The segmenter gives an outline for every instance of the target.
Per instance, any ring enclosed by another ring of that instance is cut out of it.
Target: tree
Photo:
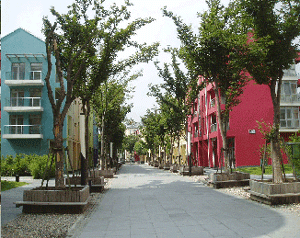
[[[160,128],[161,130],[160,123],[160,116],[158,112],[158,109],[155,109],[152,111],[148,109],[147,108],[146,115],[141,118],[142,124],[143,124],[142,131],[142,135],[144,136],[147,147],[151,152],[151,153],[153,160],[156,160],[156,154],[157,148],[159,144],[159,137],[158,135],[162,133],[159,133]]]
[[[168,134],[170,138],[171,146],[170,163],[172,163],[173,151],[173,147],[175,140],[175,136],[179,139],[186,121],[186,115],[188,112],[188,107],[186,104],[188,92],[188,88],[190,87],[190,81],[189,79],[180,68],[180,64],[178,62],[177,58],[178,53],[177,49],[173,49],[169,48],[164,51],[171,53],[171,64],[164,63],[163,69],[159,67],[159,62],[155,62],[155,65],[158,71],[158,75],[164,80],[164,83],[157,85],[150,85],[150,91],[149,95],[156,97],[161,110],[162,120],[165,125],[163,126],[166,131],[164,134]],[[164,142],[164,148],[166,145]]]
[[[99,128],[101,128],[101,150],[102,170],[104,167],[104,155],[109,142],[114,142],[114,151],[121,147],[124,135],[125,129],[122,123],[125,119],[127,113],[130,112],[132,105],[127,105],[126,103],[127,95],[131,92],[131,88],[127,84],[141,75],[139,73],[131,76],[127,78],[120,80],[116,80],[116,78],[113,78],[106,82],[101,85],[96,92],[93,98],[93,102],[94,110]]]
[[[202,17],[198,35],[194,35],[190,27],[183,23],[181,19],[165,9],[163,11],[166,16],[172,18],[177,28],[178,37],[181,41],[182,45],[179,56],[185,64],[191,76],[198,79],[200,75],[204,77],[207,83],[211,83],[216,97],[218,125],[221,133],[223,146],[225,166],[225,172],[229,172],[230,164],[227,152],[228,148],[226,136],[227,132],[227,126],[229,119],[229,114],[233,107],[239,103],[238,97],[243,92],[242,89],[245,84],[247,79],[242,70],[244,69],[242,57],[243,57],[245,37],[242,33],[244,29],[242,24],[239,23],[238,7],[233,3],[226,8],[220,4],[220,0],[209,0],[205,2],[208,4],[209,10],[198,16]],[[225,100],[225,110],[221,110],[221,95]],[[194,91],[193,87],[191,90]]]
[[[63,139],[63,130],[64,120],[69,108],[75,97],[73,90],[74,86],[80,79],[80,77],[90,57],[93,57],[95,52],[94,47],[99,33],[97,27],[99,20],[105,16],[105,12],[100,7],[96,1],[94,2],[95,16],[93,19],[88,19],[87,13],[92,1],[82,0],[76,0],[69,8],[68,14],[60,14],[52,7],[50,11],[56,18],[55,22],[51,24],[47,17],[43,17],[43,32],[46,38],[46,51],[47,55],[48,69],[45,80],[48,93],[48,97],[52,107],[53,117],[53,135],[54,133],[53,149],[56,155],[56,164],[55,187],[64,187],[64,183],[63,170],[64,166]],[[52,68],[52,54],[55,59],[56,76],[61,87],[55,90],[55,95],[51,86],[50,79]]]
[[[67,112],[71,104],[76,97],[81,97],[84,105],[83,109],[86,116],[86,127],[88,126],[89,102],[94,91],[101,83],[105,81],[111,76],[139,62],[148,62],[157,52],[158,43],[149,46],[130,40],[137,30],[154,20],[153,18],[142,19],[138,19],[130,23],[123,29],[118,25],[130,19],[130,14],[126,8],[132,4],[125,0],[125,6],[117,7],[115,4],[111,6],[110,10],[106,10],[102,5],[103,1],[93,0],[75,0],[67,14],[60,14],[51,7],[51,13],[57,18],[53,24],[46,18],[43,19],[44,25],[44,34],[46,37],[46,46],[48,65],[48,72],[45,79],[47,87],[49,99],[52,107],[54,122],[53,130],[54,136],[54,147],[56,151],[56,186],[63,187],[63,141],[62,137],[63,123]],[[56,61],[56,67],[57,77],[60,83],[60,88],[56,91],[58,96],[54,99],[53,90],[50,84],[50,77],[52,68],[51,57],[52,53]],[[133,56],[115,63],[118,53],[130,45],[138,49]],[[89,20],[87,12],[90,8],[94,11],[95,17]],[[83,176],[87,178],[87,157],[82,165],[86,167]],[[86,142],[88,145],[88,138],[86,133]],[[98,50],[96,46],[100,47]]]
[[[274,183],[282,183],[283,179],[281,167],[282,159],[280,148],[280,135],[279,131],[280,119],[280,100],[283,71],[289,68],[292,63],[294,63],[297,56],[297,46],[300,46],[294,43],[295,39],[300,36],[300,2],[297,0],[273,0],[267,1],[251,0],[242,1],[242,6],[247,14],[243,17],[248,21],[249,26],[253,28],[252,33],[252,37],[248,42],[247,63],[248,61],[247,69],[258,84],[265,84],[269,86],[274,110],[273,123],[271,134],[271,146],[272,150],[271,154],[274,177]]]
[[[137,141],[134,146],[134,151],[139,155],[146,155],[147,153],[146,145],[144,141],[141,139]]]

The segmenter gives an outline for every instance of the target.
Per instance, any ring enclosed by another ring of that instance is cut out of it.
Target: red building
[[[241,102],[236,106],[230,114],[227,136],[234,166],[245,166],[260,165],[260,147],[264,146],[265,142],[259,130],[257,121],[273,124],[273,107],[271,99],[270,90],[267,85],[258,85],[252,80],[243,88],[243,93],[239,98]],[[211,84],[204,88],[199,94],[192,109],[193,115],[188,118],[188,130],[191,134],[191,151],[194,163],[199,166],[212,167],[220,167],[222,163],[221,158],[222,139],[217,121],[217,107],[215,101],[215,94]],[[300,128],[300,90],[297,76],[292,66],[291,70],[286,71],[283,79],[281,103],[281,118],[280,133],[286,138],[294,132],[297,132]],[[221,109],[224,109],[225,105],[221,103]]]

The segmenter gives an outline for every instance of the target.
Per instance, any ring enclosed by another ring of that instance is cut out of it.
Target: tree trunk
[[[179,160],[179,166],[181,162],[180,163],[181,153],[180,140],[180,134],[178,137],[178,154],[179,158],[178,156]]]
[[[283,72],[279,75],[278,86],[277,84],[277,89],[276,91],[276,86],[277,80],[272,80],[270,87],[272,100],[273,104],[274,113],[273,122],[273,132],[271,136],[271,155],[273,170],[273,182],[277,184],[282,183],[283,183],[283,178],[282,174],[281,165],[282,157],[280,147],[280,135],[279,131],[280,121],[280,100],[281,88]]]
[[[227,150],[228,152],[228,145],[226,135],[226,128],[223,127],[227,125],[223,125],[222,121],[221,110],[221,106],[220,108],[221,102],[219,95],[219,91],[218,84],[219,83],[215,82],[215,86],[214,90],[216,99],[217,109],[217,119],[221,135],[222,139],[223,149],[224,150],[220,152],[223,153],[224,163],[224,171],[225,173],[229,173],[230,171],[230,164],[228,155]],[[219,159],[221,159],[220,157]]]
[[[83,110],[85,117],[85,149],[86,149],[85,153],[85,157],[83,160],[81,171],[81,185],[86,185],[87,183],[88,177],[88,173],[89,149],[89,118],[90,108],[89,101],[85,101],[84,103],[83,101]]]
[[[104,115],[102,115],[101,130],[101,149],[100,147],[101,151],[100,153],[101,161],[101,169],[104,170],[104,165],[105,161],[104,156]]]
[[[63,169],[64,171],[64,161],[63,142],[63,123],[60,118],[59,118],[58,122],[54,125],[54,144],[55,148],[54,149],[56,161],[55,180],[55,187],[58,188],[63,188],[65,187],[64,182]]]

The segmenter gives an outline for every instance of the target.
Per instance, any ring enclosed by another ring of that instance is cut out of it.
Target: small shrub
[[[31,175],[30,174],[29,166],[31,161],[31,156],[23,154],[17,154],[15,158],[14,159],[14,175],[25,176]]]
[[[1,176],[14,176],[15,174],[15,167],[14,162],[15,164],[14,158],[10,155],[6,157],[7,158],[3,157],[1,159]]]
[[[26,176],[31,175],[34,179],[38,179],[43,178],[45,171],[48,158],[47,154],[43,156],[33,155],[18,154],[14,157],[10,155],[6,157],[2,157],[1,160],[1,176],[15,176],[17,175],[22,176]],[[53,163],[52,167],[49,172],[49,169],[51,161],[51,160],[50,159],[48,165],[48,169],[49,173],[46,174],[49,175],[45,178],[55,177],[55,163]]]
[[[45,171],[46,167],[46,165],[48,169],[45,179],[48,179],[52,177],[55,177],[55,163],[53,163],[51,168],[50,169],[51,159],[49,161],[47,166],[48,156],[48,155],[41,156],[33,155],[31,159],[31,164],[30,162],[29,168],[34,179],[39,179],[43,178]]]

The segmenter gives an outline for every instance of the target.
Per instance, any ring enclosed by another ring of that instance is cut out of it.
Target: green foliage
[[[299,179],[300,177],[300,136],[297,135],[297,133],[293,133],[295,134],[291,136],[290,135],[289,142],[294,143],[294,145],[289,145],[287,146],[287,150],[291,159],[292,159],[292,163],[295,167],[295,172]],[[300,131],[298,132],[299,134],[300,132]]]
[[[131,153],[135,152],[134,151],[135,144],[141,139],[136,135],[132,134],[133,135],[129,135],[124,138],[123,145],[123,149],[129,151]]]
[[[164,135],[164,128],[162,123],[160,123],[161,119],[161,115],[158,113],[158,109],[155,109],[152,111],[148,109],[147,108],[146,115],[141,118],[143,124],[142,131],[142,135],[144,136],[146,144],[147,149],[150,149],[153,155],[155,150],[158,146]]]
[[[53,163],[51,168],[50,169],[51,159],[49,160],[48,165],[47,165],[48,157],[47,155],[41,156],[33,155],[32,158],[32,160],[29,166],[29,168],[34,179],[42,179],[44,175],[47,166],[47,171],[48,172],[49,170],[49,173],[47,173],[45,179],[55,177],[55,163]]]
[[[267,123],[263,121],[262,122],[256,121],[258,125],[258,128],[260,132],[263,136],[263,138],[269,142],[273,139],[276,138],[276,128],[280,127],[279,126],[275,126],[270,123]],[[279,138],[279,133],[277,137]]]
[[[23,182],[17,182],[11,181],[1,180],[1,191],[5,191],[10,189],[26,185],[29,183]]]
[[[32,157],[28,155],[22,154],[18,154],[14,157],[10,155],[9,154],[6,158],[2,157],[1,160],[1,176],[16,176],[14,175],[26,176],[30,175],[29,163],[30,165],[32,158]]]
[[[122,123],[125,119],[126,115],[130,112],[132,105],[125,103],[129,96],[127,95],[131,92],[131,88],[129,86],[129,82],[130,82],[139,76],[137,75],[127,78],[125,77],[128,75],[124,74],[125,79],[114,80],[110,80],[102,84],[96,91],[92,99],[93,110],[96,117],[96,121],[99,127],[103,128],[104,136],[104,143],[108,144],[110,142],[114,142],[114,149],[121,149],[125,131],[126,129],[125,125]],[[103,124],[101,123],[103,118]],[[101,135],[100,138],[101,141]]]
[[[134,146],[134,151],[139,155],[147,155],[148,150],[147,150],[145,142],[141,140],[140,140],[136,142]]]
[[[18,154],[14,157],[10,155],[6,157],[2,157],[1,160],[1,176],[17,176],[15,175],[24,176],[29,176],[29,175],[33,176],[34,179],[43,178],[48,158],[47,154],[43,156],[33,155]],[[51,178],[55,176],[55,165],[54,162],[51,170],[49,174]],[[49,160],[49,164],[48,169],[50,166],[50,162]]]
[[[156,116],[156,126],[151,129],[155,130],[161,146],[165,147],[165,146],[169,145],[172,147],[175,140],[174,138],[181,135],[186,122],[186,117],[190,110],[190,104],[194,102],[195,98],[191,99],[191,94],[188,92],[194,92],[194,90],[190,90],[194,85],[191,84],[196,81],[190,79],[180,68],[180,64],[178,61],[178,55],[179,53],[177,49],[169,48],[164,51],[171,53],[171,64],[164,63],[164,67],[160,69],[159,62],[155,62],[155,65],[158,71],[158,75],[165,81],[159,85],[149,85],[150,89],[150,93],[148,95],[156,97],[156,99],[159,105],[159,110]],[[149,124],[147,129],[150,130]]]

